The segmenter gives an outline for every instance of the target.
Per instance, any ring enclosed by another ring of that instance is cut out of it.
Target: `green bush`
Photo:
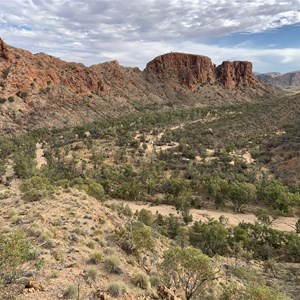
[[[200,221],[194,223],[190,230],[190,243],[194,246],[201,249],[205,254],[212,256],[216,254],[224,255],[229,253],[230,249],[229,240],[230,232],[223,224],[218,221],[210,219],[206,222]]]
[[[52,186],[47,178],[39,177],[40,176],[35,176],[31,178],[24,181],[20,188],[20,189],[23,194],[23,198],[27,201],[36,201],[41,199],[49,195],[54,191],[54,187]]]
[[[75,178],[70,184],[71,186],[80,190],[84,190],[87,194],[95,198],[100,201],[104,199],[104,191],[103,186],[99,183],[98,183],[91,179],[89,179]]]
[[[95,282],[97,278],[97,270],[95,268],[91,268],[87,270],[87,280],[90,281]]]
[[[65,291],[63,295],[64,299],[77,299],[78,295],[78,287],[75,285],[70,285]]]
[[[151,226],[153,222],[153,216],[151,212],[151,211],[144,209],[143,209],[139,212],[138,216],[138,220],[148,226]]]
[[[249,268],[245,267],[234,266],[229,268],[232,274],[236,277],[242,280],[246,283],[262,283],[264,282],[264,278],[254,270],[251,270],[251,272],[249,272]]]
[[[5,68],[2,72],[2,77],[3,79],[7,79],[10,71],[10,67]]]
[[[268,287],[260,285],[252,285],[247,288],[246,293],[245,299],[248,300],[258,300],[256,299],[263,300],[292,300],[291,298],[284,294],[280,292],[274,290]]]
[[[145,272],[138,270],[133,274],[132,280],[133,284],[138,287],[144,289],[148,289],[150,286],[150,282],[149,277]]]
[[[97,253],[93,253],[90,259],[90,263],[94,264],[98,264],[102,262],[104,258],[104,256],[102,252],[95,252]]]
[[[151,274],[150,278],[150,282],[152,287],[158,287],[161,283],[161,279],[159,275],[155,273]]]
[[[36,163],[34,159],[30,156],[28,154],[22,153],[15,153],[14,156],[14,170],[17,176],[19,176],[21,178],[25,178],[27,179],[36,175],[37,173],[36,167]]]
[[[118,270],[121,264],[121,262],[119,258],[115,255],[111,255],[107,257],[104,260],[105,269],[109,272],[112,273],[116,273]]]
[[[126,293],[127,289],[127,288],[126,284],[122,281],[115,281],[109,285],[108,290],[111,296],[116,297],[121,296]]]
[[[17,232],[9,235],[5,235],[1,234],[0,237],[0,281],[9,282],[13,281],[18,275],[21,271],[21,266],[32,258],[31,254],[32,252],[32,247],[30,243],[26,238],[23,233]]]

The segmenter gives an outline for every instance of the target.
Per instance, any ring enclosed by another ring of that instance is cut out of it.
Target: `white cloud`
[[[43,51],[70,60],[78,60],[87,64],[97,63],[109,59],[119,59],[122,64],[142,66],[144,62],[157,55],[169,51],[193,52],[213,56],[214,60],[232,58],[253,60],[261,66],[266,66],[264,57],[273,57],[278,59],[279,65],[297,63],[295,59],[299,59],[296,49],[287,49],[257,50],[249,49],[246,44],[234,49],[230,49],[208,46],[204,44],[206,38],[223,36],[238,32],[258,32],[300,22],[300,4],[300,0],[175,0],[146,0],[142,1],[132,0],[128,2],[123,0],[11,0],[1,2],[0,25],[0,36],[10,44],[36,52]]]

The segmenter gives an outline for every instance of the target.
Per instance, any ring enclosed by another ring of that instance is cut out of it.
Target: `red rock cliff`
[[[203,83],[211,83],[220,82],[228,89],[233,89],[238,88],[244,85],[249,86],[256,86],[261,85],[252,72],[252,63],[245,61],[223,62],[220,66],[216,67],[211,63],[210,57],[180,53],[169,53],[157,57],[148,63],[145,70],[146,79],[151,82],[156,80],[164,81],[169,80],[173,80],[182,85],[185,86],[191,90],[195,90],[197,86]]]
[[[169,53],[157,57],[148,63],[144,71],[146,75],[147,80],[151,81],[159,79],[162,80],[173,79],[177,81],[190,89],[194,89],[199,83],[214,83],[216,79],[215,74],[215,68],[211,61],[210,57],[189,54],[179,53]]]
[[[235,62],[224,61],[221,65],[217,67],[216,71],[217,75],[219,81],[224,84],[225,87],[229,89],[234,89],[243,85],[250,86],[256,86],[261,85],[255,76],[252,71],[252,63],[247,61],[233,61]]]

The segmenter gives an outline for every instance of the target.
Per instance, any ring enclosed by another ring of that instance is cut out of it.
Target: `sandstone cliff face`
[[[106,90],[106,85],[102,77],[88,68],[81,64],[65,62],[57,58],[41,53],[35,54],[8,46],[3,41],[0,45],[0,54],[3,59],[0,64],[0,70],[2,73],[2,77],[5,81],[2,85],[2,95],[5,97],[15,96],[17,94],[22,94],[24,99],[30,100],[32,96],[45,93],[52,87],[64,86],[67,89],[71,90],[74,94],[83,93],[98,93]]]
[[[261,85],[252,72],[252,63],[245,61],[236,61],[232,62],[226,61],[217,67],[211,63],[210,57],[180,53],[170,53],[157,57],[147,64],[145,71],[145,76],[147,80],[152,81],[160,80],[161,81],[173,80],[185,86],[191,90],[196,90],[199,85],[206,83],[213,84],[217,82],[221,83],[226,89],[234,89],[243,86],[261,86]]]
[[[260,86],[259,82],[255,76],[252,71],[252,63],[245,61],[236,61],[232,62],[226,61],[221,64],[221,65],[217,67],[216,71],[217,75],[219,81],[224,84],[225,87],[229,89],[233,89],[244,85],[249,86]]]
[[[211,61],[211,59],[205,56],[194,55],[190,54],[178,53],[171,53],[163,55],[157,57],[148,63],[144,72],[147,80],[151,81],[160,80],[165,81],[163,80],[173,79],[192,90],[200,83],[213,83],[216,81],[215,72],[215,68]]]

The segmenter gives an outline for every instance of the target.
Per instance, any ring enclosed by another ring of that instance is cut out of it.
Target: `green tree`
[[[264,225],[265,226],[269,226],[276,220],[277,216],[271,213],[265,209],[261,208],[255,212],[255,216],[256,216],[260,224]]]
[[[150,250],[150,251],[154,250],[156,244],[154,238],[153,239],[151,228],[137,222],[132,224],[132,228],[131,233],[133,243],[136,250],[142,250],[140,249]]]
[[[225,204],[225,200],[227,196],[228,189],[228,185],[227,181],[218,177],[213,177],[203,183],[203,186],[206,193],[214,200],[216,208],[219,208]]]
[[[37,174],[36,165],[36,163],[34,159],[28,156],[24,153],[16,153],[14,156],[14,170],[17,176],[18,176],[21,178],[29,178]]]
[[[163,275],[170,285],[183,289],[186,300],[195,299],[195,297],[205,290],[211,281],[215,280],[217,272],[214,271],[209,257],[205,255],[198,249],[191,247],[184,248],[174,247],[165,252],[163,258],[162,269]]]
[[[230,185],[229,186],[229,196],[234,206],[234,210],[237,212],[242,212],[244,206],[252,201],[256,200],[257,194],[256,187],[252,184],[244,182],[240,183],[241,182],[237,182]]]
[[[298,195],[293,193],[289,192],[287,187],[285,186],[280,182],[276,180],[271,180],[259,188],[258,197],[261,201],[265,202],[268,205],[284,213],[289,213],[291,209],[291,204],[295,203],[293,202],[298,202]]]
[[[212,256],[215,254],[225,255],[230,251],[229,244],[229,237],[230,233],[228,229],[220,222],[209,218],[207,222],[199,221],[194,223],[190,230],[190,243],[194,246],[201,249],[206,255]]]
[[[156,243],[153,237],[151,228],[139,222],[132,222],[125,228],[121,229],[117,232],[116,232],[122,248],[129,253],[134,253],[138,255],[141,250],[148,250],[153,251],[155,247]]]

